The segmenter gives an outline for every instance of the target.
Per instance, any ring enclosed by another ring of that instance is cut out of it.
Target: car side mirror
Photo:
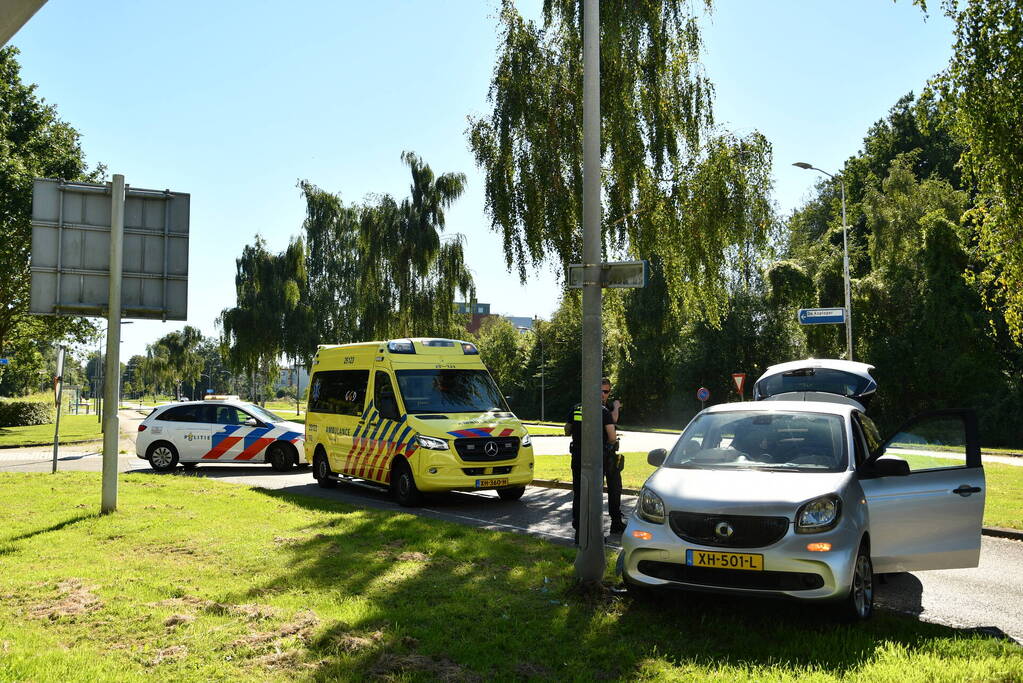
[[[259,425],[258,421],[254,418],[250,418],[243,421],[243,425],[247,427],[256,427]]]
[[[885,458],[876,460],[870,464],[867,472],[871,475],[879,477],[894,476],[906,476],[910,474],[910,468],[908,462],[899,458]]]
[[[647,461],[651,466],[660,467],[666,459],[667,453],[666,449],[662,448],[652,450],[648,454]]]

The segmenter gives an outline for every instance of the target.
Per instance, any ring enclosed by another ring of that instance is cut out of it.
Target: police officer
[[[603,469],[608,491],[608,509],[611,520],[611,534],[621,534],[625,528],[621,510],[621,499],[622,485],[617,452],[617,435],[615,425],[615,416],[607,406],[607,401],[610,390],[610,381],[606,377],[602,381],[602,408],[601,412],[603,445]],[[573,527],[576,531],[576,539],[578,538],[580,489],[581,481],[582,408],[580,404],[575,407],[571,418],[564,426],[566,435],[571,435],[572,439],[570,449],[573,478]],[[614,411],[617,412],[619,404],[616,400]]]

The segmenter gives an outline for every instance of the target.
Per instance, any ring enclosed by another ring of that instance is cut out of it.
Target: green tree
[[[525,338],[531,335],[524,335],[506,318],[499,316],[490,316],[483,321],[473,339],[479,350],[481,358],[505,396],[513,396],[512,401],[520,399],[526,387],[526,378],[524,374],[524,362],[530,340]]]
[[[237,306],[223,310],[218,322],[222,329],[222,346],[229,366],[234,370],[248,375],[252,384],[260,375],[260,396],[266,396],[266,386],[273,385],[279,374],[279,361],[283,354],[309,359],[316,344],[307,331],[312,317],[308,306],[305,249],[301,238],[293,240],[284,252],[274,255],[267,250],[265,241],[257,234],[254,245],[247,245],[236,262],[236,284]]]
[[[453,305],[458,293],[468,300],[474,297],[473,280],[465,263],[462,236],[441,237],[446,226],[445,211],[464,193],[464,175],[457,173],[436,174],[414,153],[405,152],[401,158],[409,168],[412,181],[409,197],[399,202],[389,195],[376,196],[372,202],[346,206],[338,195],[330,194],[305,181],[299,182],[308,208],[303,226],[308,246],[307,267],[311,308],[316,311],[316,337],[324,342],[339,343],[404,336],[457,336],[457,319]]]
[[[91,324],[78,317],[29,315],[31,273],[30,269],[32,181],[34,177],[60,178],[70,180],[92,180],[103,173],[102,166],[89,173],[80,145],[78,132],[59,118],[55,107],[44,103],[35,93],[36,86],[22,83],[16,47],[0,48],[0,242],[4,245],[0,252],[0,353],[15,359],[14,370],[17,374],[37,362],[38,344],[64,339],[84,341],[92,330]],[[10,390],[25,391],[31,383],[22,381]],[[6,372],[0,365],[0,377]]]
[[[173,390],[177,399],[181,399],[181,383],[197,381],[202,370],[202,359],[199,350],[204,338],[197,328],[187,325],[181,330],[172,332],[158,339],[154,344],[147,346],[147,360],[144,366],[143,374],[151,377],[152,386]]]
[[[949,66],[939,79],[938,84],[951,109],[955,135],[964,148],[962,165],[982,193],[967,220],[973,242],[985,259],[977,278],[990,308],[1002,308],[1011,334],[1016,343],[1023,345],[1023,147],[1019,143],[1023,118],[1023,15],[1017,0],[944,0],[942,6],[955,25],[955,42]]]
[[[656,2],[604,2],[601,7],[601,62],[603,190],[605,205],[602,238],[607,252],[646,258],[656,255],[663,263],[662,273],[672,310],[704,311],[714,318],[726,296],[725,250],[751,236],[762,243],[770,226],[769,187],[770,145],[757,133],[742,139],[712,128],[712,85],[702,76],[698,60],[701,42],[698,24],[687,3],[676,0]],[[545,0],[542,25],[523,19],[510,0],[504,0],[500,14],[501,45],[490,90],[491,114],[470,120],[467,140],[485,176],[486,207],[494,230],[502,236],[507,265],[525,279],[527,269],[551,259],[559,268],[581,258],[582,116],[581,3],[571,0]]]

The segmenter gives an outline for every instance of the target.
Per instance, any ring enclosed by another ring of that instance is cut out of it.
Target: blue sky
[[[465,143],[466,116],[487,112],[486,95],[497,49],[496,0],[297,0],[292,3],[228,0],[112,0],[101,3],[49,0],[11,42],[21,48],[22,75],[80,131],[89,162],[101,162],[134,186],[191,193],[189,323],[213,336],[217,313],[234,304],[235,259],[258,232],[278,251],[299,231],[305,209],[295,183],[304,178],[353,202],[370,193],[407,194],[409,176],[399,157],[403,149],[418,152],[437,172],[460,171],[469,177],[466,194],[448,214],[448,231],[464,234],[480,300],[499,314],[546,317],[557,307],[558,291],[552,272],[534,272],[525,286],[505,270],[500,238],[488,228],[480,174]],[[760,130],[774,145],[775,202],[784,215],[806,199],[816,178],[790,165],[803,160],[832,171],[860,149],[865,132],[906,92],[918,90],[948,62],[952,40],[950,22],[937,15],[927,19],[908,1],[721,0],[704,26],[706,72],[716,85],[716,121],[740,134]],[[122,361],[183,323],[139,322],[123,328]],[[537,16],[540,0],[518,2],[526,16]]]

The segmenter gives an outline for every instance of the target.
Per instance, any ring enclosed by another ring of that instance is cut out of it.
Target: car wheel
[[[502,501],[516,501],[520,499],[525,491],[525,487],[523,486],[518,487],[498,489],[497,492]]]
[[[333,477],[333,473],[331,469],[327,457],[323,452],[315,454],[313,466],[313,474],[319,486],[323,488],[335,488],[338,482]]]
[[[147,453],[147,457],[153,469],[158,472],[164,473],[173,471],[177,466],[179,458],[176,448],[170,443],[161,441],[155,443],[150,446]]]
[[[392,491],[394,496],[399,504],[405,507],[413,507],[419,505],[422,499],[422,495],[416,486],[412,470],[402,458],[401,460],[396,461],[394,473],[392,477]]]
[[[268,449],[267,458],[271,466],[274,471],[283,472],[289,471],[293,465],[293,458],[287,447],[283,444],[277,442],[270,445]]]
[[[855,622],[864,621],[873,615],[874,601],[873,572],[868,543],[862,542],[855,560],[852,579],[848,595],[843,602],[840,608],[840,614],[845,620]]]

